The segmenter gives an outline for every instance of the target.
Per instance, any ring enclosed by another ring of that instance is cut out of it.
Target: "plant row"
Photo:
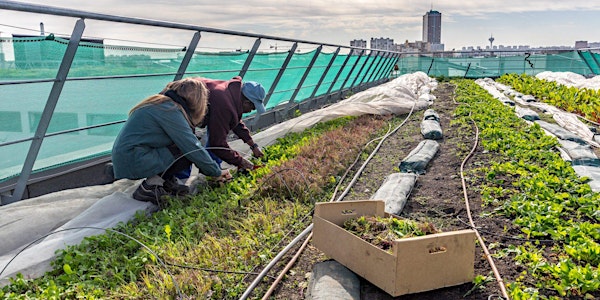
[[[517,278],[506,284],[512,299],[560,299],[566,297],[594,298],[600,296],[600,273],[598,269],[600,262],[600,195],[592,191],[587,183],[589,178],[579,178],[569,163],[562,160],[557,149],[558,143],[556,139],[545,134],[539,125],[530,125],[517,117],[512,108],[501,103],[472,81],[461,80],[457,82],[457,101],[463,104],[455,111],[454,123],[468,124],[473,120],[479,128],[481,145],[493,158],[490,164],[473,170],[471,181],[480,186],[483,204],[488,210],[486,217],[504,217],[511,220],[518,232],[505,227],[506,235],[512,237],[517,234],[512,244],[503,247],[499,243],[495,256],[500,259],[512,258],[514,265],[525,269]],[[523,76],[510,78],[530,80]],[[502,82],[508,82],[508,75]]]
[[[74,298],[97,299],[104,298],[174,298],[185,295],[202,298],[225,299],[239,298],[259,267],[264,265],[297,233],[310,223],[310,216],[315,199],[325,199],[339,179],[339,175],[361,151],[363,146],[386,122],[380,118],[370,116],[341,118],[318,125],[301,133],[288,134],[274,145],[263,149],[268,160],[260,162],[264,167],[245,175],[236,176],[234,181],[223,186],[203,188],[197,195],[184,198],[171,198],[166,208],[151,215],[137,214],[132,221],[118,226],[105,234],[85,238],[82,243],[60,251],[51,271],[41,278],[27,279],[20,275],[0,290],[0,298],[7,299],[53,298],[57,299]]]
[[[600,122],[600,91],[591,89],[572,87],[565,86],[552,81],[543,80],[530,75],[522,74],[504,74],[496,81],[508,85],[525,94],[529,94],[544,102],[566,111],[580,115],[594,122]]]

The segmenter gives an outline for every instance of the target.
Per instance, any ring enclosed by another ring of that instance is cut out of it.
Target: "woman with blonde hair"
[[[229,171],[221,169],[218,164],[213,161],[207,151],[202,147],[194,133],[194,128],[201,123],[207,111],[208,88],[201,81],[191,78],[187,78],[169,83],[161,93],[146,98],[131,109],[128,119],[116,139],[112,151],[112,157],[115,179],[137,179],[146,178],[132,195],[135,200],[148,201],[159,204],[161,197],[167,195],[181,195],[190,191],[185,185],[179,185],[173,174],[188,169],[192,163],[196,165],[201,173],[209,176],[227,179],[231,177]]]

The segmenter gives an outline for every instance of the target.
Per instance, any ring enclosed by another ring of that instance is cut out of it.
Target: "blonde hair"
[[[160,94],[153,95],[143,100],[131,109],[129,113],[131,115],[135,110],[148,105],[163,103],[172,99],[162,94],[169,90],[173,90],[179,96],[184,99],[190,111],[189,115],[181,105],[175,102],[178,107],[183,113],[186,119],[191,126],[194,127],[201,123],[207,111],[209,91],[204,83],[200,80],[192,78],[186,78],[168,83],[166,87],[162,90]]]

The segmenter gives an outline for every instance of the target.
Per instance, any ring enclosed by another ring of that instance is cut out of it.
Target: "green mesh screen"
[[[173,80],[186,53],[184,48],[157,48],[111,45],[105,45],[102,40],[82,40],[79,46],[47,131],[51,136],[44,139],[34,167],[34,172],[110,153],[113,142],[127,116],[129,109],[144,98],[160,91],[168,82]],[[313,95],[317,96],[388,77],[393,67],[398,66],[396,75],[421,71],[433,76],[454,76],[474,78],[499,76],[505,73],[523,73],[534,74],[544,71],[569,71],[585,75],[600,73],[599,56],[595,53],[575,51],[543,55],[531,55],[524,53],[516,55],[496,55],[492,57],[462,56],[441,57],[405,56],[399,59],[380,56],[339,54],[332,63],[333,53],[320,52],[310,70],[309,66],[315,55],[314,51],[295,52],[285,70],[283,65],[289,53],[256,53],[243,79],[262,82],[269,94],[267,109],[289,102],[295,94],[294,102],[304,101]],[[20,172],[50,93],[56,75],[69,41],[63,38],[51,36],[26,36],[0,39],[3,49],[12,48],[15,57],[10,60],[0,50],[0,145],[0,181],[17,176]],[[187,66],[185,77],[198,76],[219,79],[229,79],[238,75],[249,55],[246,51],[220,53],[196,52]],[[274,83],[280,73],[280,79],[274,88]],[[330,69],[326,72],[327,66],[331,63]],[[305,81],[300,84],[306,73]]]
[[[497,77],[507,73],[524,73],[532,75],[545,71],[564,72],[572,72],[584,75],[589,75],[600,74],[600,67],[597,53],[572,51],[553,54],[531,54],[527,53],[513,54],[498,54],[491,56],[472,56],[440,57],[420,56],[406,57],[399,60],[398,65],[400,69],[400,74],[422,71],[431,76],[465,77],[470,78]]]

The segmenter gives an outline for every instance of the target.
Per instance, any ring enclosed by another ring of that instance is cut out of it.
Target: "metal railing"
[[[278,86],[289,63],[295,55],[298,44],[307,44],[315,47],[316,51],[288,102],[273,108],[259,116],[254,115],[245,119],[250,130],[256,130],[290,117],[296,110],[307,111],[341,99],[345,94],[362,90],[389,80],[389,74],[401,54],[397,52],[381,50],[373,50],[341,45],[235,31],[217,29],[187,24],[118,16],[40,5],[35,5],[11,1],[0,1],[0,9],[23,12],[77,18],[55,78],[49,79],[21,80],[1,81],[0,85],[23,85],[33,83],[51,82],[52,86],[33,137],[0,143],[0,148],[17,143],[31,142],[28,152],[18,177],[0,183],[0,205],[16,202],[26,197],[25,193],[27,185],[59,174],[61,172],[34,172],[34,166],[44,139],[50,136],[64,134],[75,131],[86,130],[91,127],[83,127],[63,132],[48,134],[49,125],[65,84],[69,81],[86,80],[96,80],[133,77],[158,76],[173,76],[173,80],[182,79],[186,74],[187,68],[199,44],[202,32],[255,39],[254,44],[238,74],[243,77],[248,71],[261,43],[265,39],[292,43],[291,48],[271,84],[265,100],[266,106]],[[176,73],[108,76],[79,78],[71,78],[67,76],[71,67],[86,28],[85,20],[94,20],[190,31],[194,32]],[[305,80],[324,46],[334,47],[335,51],[318,82],[313,88],[310,98],[299,102],[295,101],[298,93],[304,86]],[[343,72],[349,65],[350,52],[339,69],[325,94],[317,95],[317,91],[325,82],[325,78],[342,48],[349,51],[360,50],[362,54],[355,61],[347,75],[342,77]],[[90,166],[88,164],[74,164],[70,171]],[[126,120],[97,125],[93,127],[109,126]],[[360,59],[366,52],[371,59]],[[339,82],[343,82],[338,88],[334,88]],[[105,157],[102,161],[107,161],[110,157]],[[361,68],[355,73],[355,68]]]
[[[68,162],[70,167],[52,168],[45,170],[33,169],[44,139],[124,123],[125,120],[107,122],[48,133],[48,129],[66,82],[98,80],[167,77],[177,80],[189,75],[202,75],[206,73],[232,73],[244,77],[251,71],[273,71],[275,75],[271,82],[261,82],[269,88],[265,101],[266,107],[275,95],[290,92],[289,100],[277,103],[260,116],[250,115],[244,119],[248,127],[254,131],[290,118],[298,111],[306,112],[340,100],[347,95],[382,83],[401,74],[422,71],[431,76],[472,78],[497,77],[507,73],[523,73],[533,75],[545,71],[569,71],[584,75],[595,75],[600,73],[598,49],[542,51],[536,49],[518,50],[441,51],[433,52],[400,52],[356,47],[205,27],[195,25],[94,13],[84,11],[0,0],[0,9],[30,13],[76,18],[76,22],[68,39],[68,43],[60,61],[56,74],[55,78],[44,78],[17,80],[0,80],[0,86],[26,86],[30,84],[52,84],[32,137],[8,140],[0,136],[0,157],[3,147],[31,142],[18,176],[0,180],[0,205],[16,202],[33,194],[27,191],[29,185],[110,160],[110,154],[88,159],[82,162]],[[137,74],[77,77],[68,77],[86,28],[85,20],[92,20],[173,30],[181,30],[194,32],[175,71],[146,74]],[[253,43],[240,69],[200,70],[188,70],[189,66],[199,47],[202,33],[207,33],[253,39]],[[282,56],[281,65],[267,69],[251,69],[251,65],[257,56],[263,39],[291,43],[286,55]],[[299,82],[294,86],[283,90],[277,90],[285,83],[284,74],[292,68],[290,64],[298,55],[299,44],[311,46],[314,52],[303,72],[295,78]],[[324,47],[332,48],[331,57],[323,66],[317,66],[316,62],[324,53]],[[307,83],[307,76],[318,67],[324,70],[315,83]],[[298,99],[301,90],[309,90],[310,97]],[[347,52],[346,57],[342,57],[342,51]]]

